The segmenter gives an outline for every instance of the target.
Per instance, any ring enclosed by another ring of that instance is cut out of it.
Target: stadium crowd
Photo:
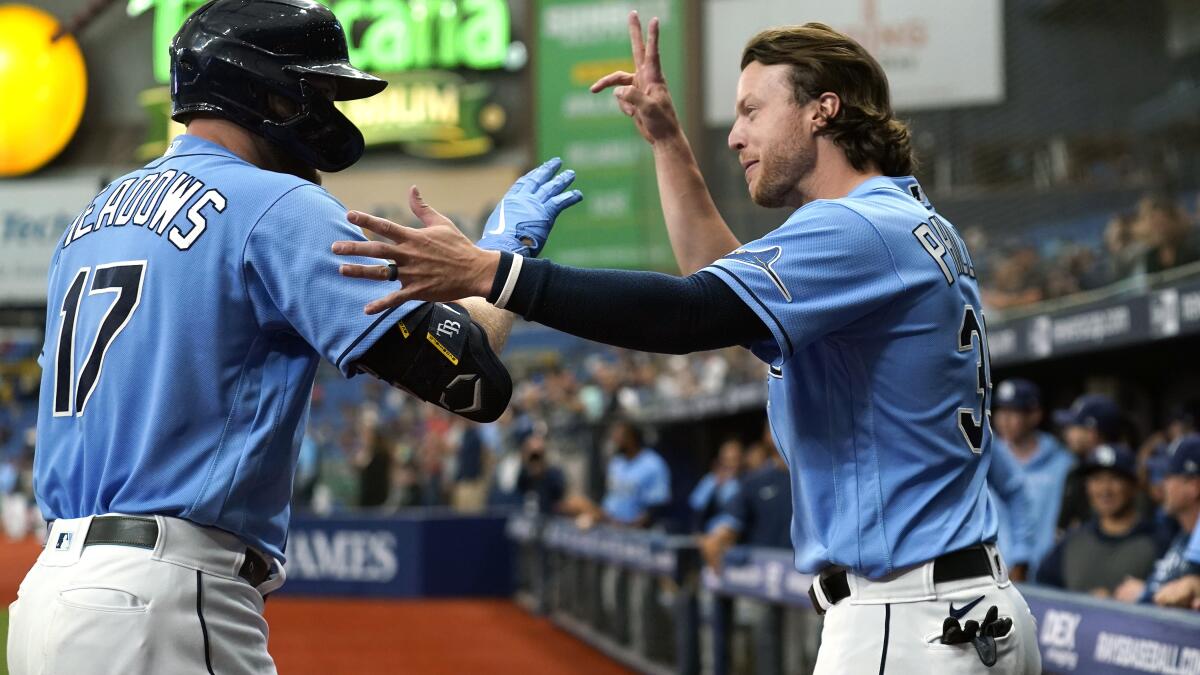
[[[982,227],[965,227],[964,237],[974,256],[986,305],[991,308],[1003,310],[1095,290],[1189,264],[1200,260],[1200,197],[1181,198],[1152,193],[1142,198],[1131,210],[1112,214],[1108,219],[1089,220],[1063,237],[1063,228],[1053,227],[1044,232],[1034,228],[1014,237]]]

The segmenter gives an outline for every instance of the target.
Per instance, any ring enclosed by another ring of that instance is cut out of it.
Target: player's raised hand
[[[584,195],[578,190],[566,191],[575,178],[575,172],[569,169],[555,175],[563,163],[559,158],[553,158],[523,176],[515,182],[496,206],[486,223],[478,246],[482,249],[507,251],[525,256],[536,256],[542,249],[559,214],[564,210],[581,201]]]
[[[415,185],[410,190],[410,210],[423,223],[424,228],[409,228],[380,217],[352,210],[346,215],[349,222],[382,236],[391,241],[339,241],[332,245],[333,252],[340,255],[373,257],[393,262],[385,265],[342,264],[339,271],[345,276],[383,281],[401,281],[400,288],[368,304],[364,309],[367,314],[375,314],[410,300],[451,301],[473,296],[485,296],[490,291],[500,253],[481,249],[473,243],[448,219],[424,201]]]
[[[641,135],[652,144],[674,137],[682,133],[662,70],[658,46],[660,21],[657,17],[651,19],[648,29],[648,38],[644,42],[642,26],[637,11],[631,11],[629,17],[629,29],[635,72],[616,71],[603,77],[593,84],[590,89],[594,94],[612,87],[620,109],[633,119]]]

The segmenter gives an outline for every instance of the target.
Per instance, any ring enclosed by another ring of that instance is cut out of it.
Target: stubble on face
[[[750,197],[757,205],[767,208],[780,208],[788,205],[799,184],[814,168],[816,161],[816,152],[814,140],[805,136],[798,120],[777,138],[770,138],[759,153],[758,178],[750,183]]]

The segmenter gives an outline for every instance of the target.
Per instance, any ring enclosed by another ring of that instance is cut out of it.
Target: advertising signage
[[[350,60],[357,66],[389,81],[389,87],[380,95],[364,100],[338,102],[338,106],[362,131],[367,145],[397,144],[410,155],[435,158],[467,157],[488,153],[510,118],[497,93],[496,79],[488,74],[521,71],[527,63],[526,45],[512,39],[512,14],[507,0],[324,0],[348,32]],[[159,85],[170,84],[169,43],[188,14],[203,4],[203,0],[128,0],[127,12],[131,17],[153,11],[153,73]],[[169,92],[162,86],[143,93],[141,103],[151,114],[150,135],[140,154],[150,157],[162,151],[168,139],[180,130],[169,121]]]
[[[634,71],[626,19],[629,11],[636,8],[646,24],[654,16],[661,18],[660,49],[663,72],[682,122],[687,95],[685,61],[685,6],[684,0],[647,0],[636,2],[605,0],[544,0],[537,3],[537,41],[535,73],[537,157],[562,156],[565,165],[579,172],[578,186],[585,192],[584,202],[564,213],[548,245],[547,256],[565,264],[599,267],[676,269],[661,213],[651,148],[639,135],[632,121],[620,111],[610,91],[592,95],[587,88],[596,80],[614,70]]]

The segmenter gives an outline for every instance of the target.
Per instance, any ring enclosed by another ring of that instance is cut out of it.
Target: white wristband
[[[493,304],[500,309],[504,309],[506,306],[516,285],[523,262],[523,257],[518,254],[513,254],[513,259],[506,279],[499,296]]]

